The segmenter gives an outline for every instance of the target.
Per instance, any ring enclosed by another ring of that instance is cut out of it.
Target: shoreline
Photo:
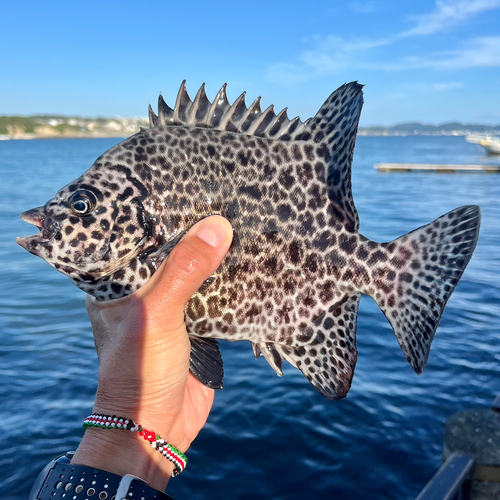
[[[6,135],[0,135],[0,141],[23,140],[38,140],[65,139],[92,139],[123,138],[129,137],[139,132],[139,130],[130,132],[113,134],[75,134],[69,135],[65,134],[57,135],[42,135],[26,133],[27,134],[17,134],[12,136]],[[477,134],[479,132],[469,131],[463,131],[422,133],[388,132],[390,131],[378,132],[372,132],[361,129],[356,136],[371,137],[413,137],[417,136],[428,137],[465,137],[466,135]],[[487,135],[483,133],[479,135]]]

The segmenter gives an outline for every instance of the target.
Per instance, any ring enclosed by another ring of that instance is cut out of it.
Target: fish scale
[[[222,361],[216,339],[251,341],[255,357],[262,355],[280,376],[284,359],[298,368],[320,393],[329,399],[342,399],[350,388],[357,358],[356,326],[361,293],[371,296],[386,315],[406,358],[419,375],[426,366],[431,343],[446,304],[472,256],[478,237],[481,210],[475,206],[461,207],[390,243],[376,243],[358,233],[359,219],[351,193],[351,165],[362,102],[362,86],[352,81],[333,92],[315,116],[303,122],[298,118],[288,119],[286,109],[276,114],[272,106],[261,112],[260,98],[247,108],[244,93],[230,105],[224,85],[211,103],[202,86],[192,102],[183,81],[173,110],[159,97],[157,116],[149,106],[150,129],[143,130],[104,153],[86,173],[62,189],[43,207],[24,212],[21,217],[41,228],[37,235],[17,239],[19,244],[71,278],[75,285],[100,300],[111,300],[134,292],[148,281],[181,238],[198,221],[214,213],[225,217],[233,224],[233,243],[216,273],[206,281],[186,306],[185,319],[192,346],[190,368],[194,375],[208,387],[221,388],[223,381]]]

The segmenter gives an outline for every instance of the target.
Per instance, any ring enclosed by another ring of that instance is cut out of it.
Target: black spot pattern
[[[104,301],[126,295],[143,286],[189,228],[204,217],[217,213],[229,218],[234,230],[234,242],[216,274],[193,297],[186,307],[186,325],[191,336],[252,341],[255,355],[262,354],[279,374],[284,359],[302,371],[315,388],[328,399],[344,398],[350,387],[356,361],[356,319],[361,292],[373,296],[392,324],[405,355],[419,374],[424,368],[433,336],[446,303],[469,260],[477,240],[479,213],[477,207],[463,207],[387,245],[371,242],[358,233],[359,221],[351,190],[351,164],[362,99],[361,85],[353,83],[340,87],[325,102],[316,115],[308,121],[289,120],[284,112],[277,115],[270,108],[262,113],[258,101],[247,109],[242,96],[231,108],[223,88],[211,105],[201,89],[196,108],[182,86],[180,106],[174,110],[161,101],[158,116],[150,112],[151,129],[137,134],[105,152],[86,173],[58,193],[46,206],[23,214],[27,221],[40,221],[41,233],[23,240],[23,246],[69,276],[78,287]],[[98,203],[87,217],[76,216],[68,205],[68,198],[80,189],[91,191]]]

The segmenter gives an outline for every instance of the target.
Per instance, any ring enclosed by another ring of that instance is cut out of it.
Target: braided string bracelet
[[[173,446],[167,442],[154,432],[146,429],[139,425],[134,423],[133,420],[122,417],[103,415],[105,414],[92,414],[84,420],[83,427],[85,430],[89,427],[97,427],[105,429],[117,429],[128,430],[134,432],[138,432],[146,441],[150,442],[153,448],[161,453],[170,461],[174,464],[174,470],[171,477],[177,477],[185,468],[188,462],[187,457]]]

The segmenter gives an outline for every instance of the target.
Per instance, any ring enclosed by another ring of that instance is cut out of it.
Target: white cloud
[[[465,22],[474,16],[482,12],[500,7],[500,0],[438,0],[436,3],[436,9],[432,12],[423,15],[410,17],[417,23],[415,27],[402,33],[401,36],[407,36],[430,35],[439,32],[451,30],[455,26]]]
[[[307,80],[311,77],[310,73],[307,73],[306,68],[302,65],[283,62],[271,64],[267,71],[267,76],[270,81],[285,84],[297,84]]]
[[[491,67],[500,66],[500,36],[493,36],[489,37],[483,37],[477,38],[467,43],[463,49],[451,52],[449,57],[437,62],[437,65],[433,66],[437,69],[464,69],[478,67]]]
[[[357,38],[347,39],[332,35],[324,37],[316,36],[306,38],[303,42],[313,47],[301,52],[293,62],[284,61],[273,65],[268,69],[268,78],[273,81],[288,83],[299,83],[319,76],[338,73],[348,69],[395,71],[428,68],[436,70],[459,70],[482,67],[500,67],[500,36],[485,36],[465,41],[461,47],[453,50],[433,52],[422,56],[410,56],[397,60],[383,60],[380,52],[375,51],[380,47],[403,43],[406,38],[432,34],[443,31],[448,31],[479,13],[500,7],[500,0],[437,0],[435,11],[419,16],[412,16],[417,24],[412,29],[382,38]],[[354,8],[368,8],[371,2],[356,2]],[[453,87],[436,85],[435,91],[448,90]]]
[[[313,50],[303,52],[299,58],[304,65],[314,70],[316,74],[322,74],[333,73],[350,67],[356,63],[356,57],[358,53],[363,53],[377,47],[383,46],[391,43],[390,39],[375,39],[371,40],[365,39],[357,39],[348,41],[336,36],[328,36],[320,42],[318,46]]]
[[[436,70],[461,70],[482,67],[496,67],[500,66],[500,36],[481,37],[468,41],[460,49],[451,51],[445,51],[425,57],[416,56],[405,58],[398,62],[394,63],[376,63],[365,66],[365,69],[379,69],[389,71],[393,71],[428,68]]]
[[[326,37],[313,37],[316,44],[314,49],[301,52],[296,63],[279,62],[271,66],[268,71],[268,76],[270,80],[275,81],[293,83],[298,83],[317,76],[328,74],[333,74],[344,70],[348,68],[354,68],[359,66],[358,55],[375,48],[393,43],[390,39],[361,39],[345,40],[337,36],[330,35]]]

